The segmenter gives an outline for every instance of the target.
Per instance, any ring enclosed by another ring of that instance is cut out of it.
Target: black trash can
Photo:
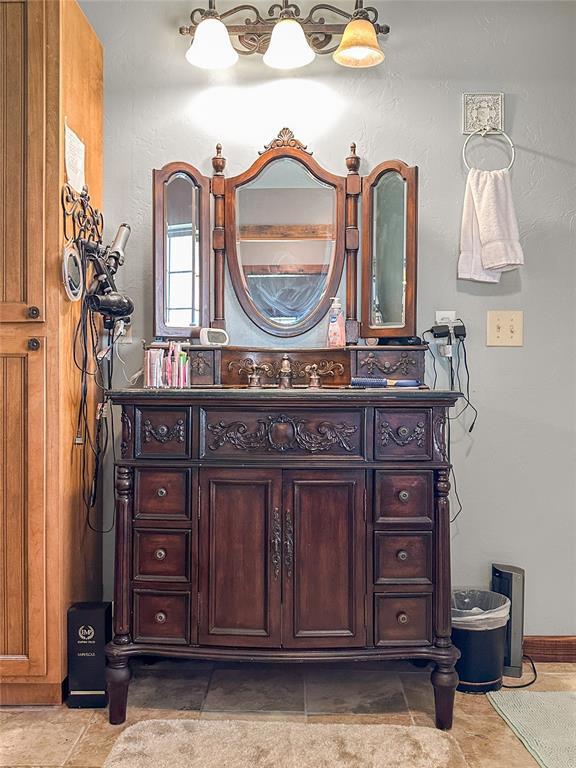
[[[500,689],[502,685],[502,679],[507,625],[510,609],[510,599],[501,594],[484,590],[467,589],[452,592],[452,642],[462,652],[456,667],[460,680],[457,691],[470,693],[483,693]]]

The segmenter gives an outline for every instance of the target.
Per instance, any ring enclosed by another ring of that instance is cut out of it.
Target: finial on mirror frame
[[[222,155],[222,145],[219,143],[217,143],[216,148],[216,155],[212,159],[212,165],[215,175],[222,175],[225,168],[226,163],[226,159]]]
[[[360,162],[360,157],[356,153],[356,144],[354,141],[350,146],[350,155],[346,159],[346,165],[350,174],[357,175],[359,170]]]
[[[278,148],[288,147],[306,152],[306,154],[312,155],[313,153],[307,149],[307,145],[305,145],[297,139],[295,137],[293,132],[289,128],[285,127],[280,130],[278,135],[275,139],[265,146],[264,150],[259,151],[259,155],[261,155],[268,151]]]

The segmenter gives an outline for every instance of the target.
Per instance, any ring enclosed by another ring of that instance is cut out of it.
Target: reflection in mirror
[[[373,189],[372,263],[371,268],[372,283],[370,325],[374,327],[401,327],[405,325],[406,298],[406,183],[400,174],[394,171],[383,174]]]
[[[167,326],[177,327],[196,326],[200,325],[200,260],[199,237],[199,190],[190,177],[183,173],[176,173],[166,182],[164,219],[165,231],[165,322]]]
[[[246,289],[258,311],[271,322],[282,327],[294,327],[312,313],[325,294],[335,252],[336,232],[336,193],[334,188],[319,181],[297,160],[284,157],[271,161],[255,179],[237,189],[237,225],[236,240],[238,259]]]

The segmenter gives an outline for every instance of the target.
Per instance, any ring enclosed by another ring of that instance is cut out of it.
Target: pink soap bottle
[[[342,308],[340,299],[337,297],[333,297],[331,307],[329,313],[329,318],[327,340],[328,347],[344,347],[346,344],[345,321],[344,313]]]

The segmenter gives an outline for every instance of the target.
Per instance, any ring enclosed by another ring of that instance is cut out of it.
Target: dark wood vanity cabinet
[[[317,391],[265,389],[131,390],[112,392],[112,401],[122,406],[121,456],[116,463],[116,567],[114,640],[107,648],[111,723],[124,722],[131,656],[147,654],[208,659],[285,662],[406,659],[433,660],[438,727],[451,727],[457,653],[450,641],[449,470],[445,446],[446,411],[458,396],[452,392],[359,390],[327,387]]]

